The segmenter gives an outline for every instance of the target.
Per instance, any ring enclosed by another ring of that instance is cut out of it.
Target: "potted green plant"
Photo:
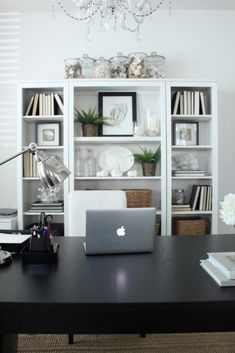
[[[134,159],[136,162],[140,162],[142,164],[143,174],[145,176],[153,176],[155,175],[156,165],[159,162],[161,154],[161,146],[160,146],[154,151],[145,147],[143,148],[139,146],[139,147],[142,151],[142,153],[134,153]]]
[[[74,108],[75,112],[75,121],[80,123],[82,124],[83,136],[97,136],[97,129],[98,125],[112,125],[108,122],[108,118],[103,117],[97,113],[95,108],[94,108],[89,107],[88,111],[83,110],[79,111],[78,109]]]

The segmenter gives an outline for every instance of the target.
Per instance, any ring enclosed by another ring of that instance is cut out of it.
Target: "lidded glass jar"
[[[114,78],[127,78],[128,64],[128,57],[123,55],[123,53],[118,51],[117,56],[110,58],[111,66],[111,77]]]
[[[81,63],[79,59],[75,58],[69,58],[64,60],[65,66],[65,77],[66,79],[75,78],[80,78],[81,76]]]
[[[183,189],[174,189],[173,192],[172,199],[172,203],[175,205],[181,205],[185,204],[185,190]]]
[[[145,77],[144,58],[145,60],[146,54],[142,52],[135,52],[128,55],[129,60],[128,67],[128,74],[129,78],[141,78]]]
[[[81,72],[82,78],[94,78],[94,73],[95,59],[92,58],[87,55],[89,54],[82,54],[84,55],[80,58],[79,59],[81,63]]]
[[[97,78],[110,78],[111,76],[111,66],[110,61],[105,59],[104,57],[100,57],[95,63],[95,70],[94,77]]]
[[[144,60],[145,70],[147,79],[148,78],[164,78],[165,76],[165,57],[163,56],[157,55],[157,53],[156,52],[152,52],[150,56],[147,56]]]

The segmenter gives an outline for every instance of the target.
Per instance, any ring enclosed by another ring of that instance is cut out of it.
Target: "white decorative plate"
[[[110,172],[115,169],[119,169],[123,174],[132,168],[134,164],[134,157],[132,152],[128,149],[124,147],[118,146],[114,146],[101,151],[98,157],[98,162],[99,166],[102,170],[106,170]]]

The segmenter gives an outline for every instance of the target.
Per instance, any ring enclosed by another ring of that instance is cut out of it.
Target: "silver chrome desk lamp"
[[[47,190],[52,189],[65,180],[69,176],[70,172],[60,159],[58,156],[48,155],[42,151],[39,151],[36,143],[30,143],[28,147],[24,148],[21,152],[19,152],[5,160],[0,162],[0,166],[17,157],[29,151],[33,154],[37,165],[38,174],[41,181],[43,185]],[[3,264],[11,262],[11,253],[6,251],[1,250],[0,246],[0,265]]]

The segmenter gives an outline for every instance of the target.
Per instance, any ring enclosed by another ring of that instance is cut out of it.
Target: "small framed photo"
[[[98,95],[98,104],[99,114],[105,117],[110,119],[111,126],[102,125],[99,129],[99,136],[133,136],[133,126],[136,119],[136,92],[100,92]]]
[[[198,145],[198,123],[196,122],[190,123],[192,122],[177,122],[175,123],[174,124],[174,130],[173,134],[174,138],[174,144],[178,146],[191,146]]]
[[[59,146],[60,144],[60,123],[38,123],[37,126],[36,134],[37,138],[37,144],[40,146]]]

